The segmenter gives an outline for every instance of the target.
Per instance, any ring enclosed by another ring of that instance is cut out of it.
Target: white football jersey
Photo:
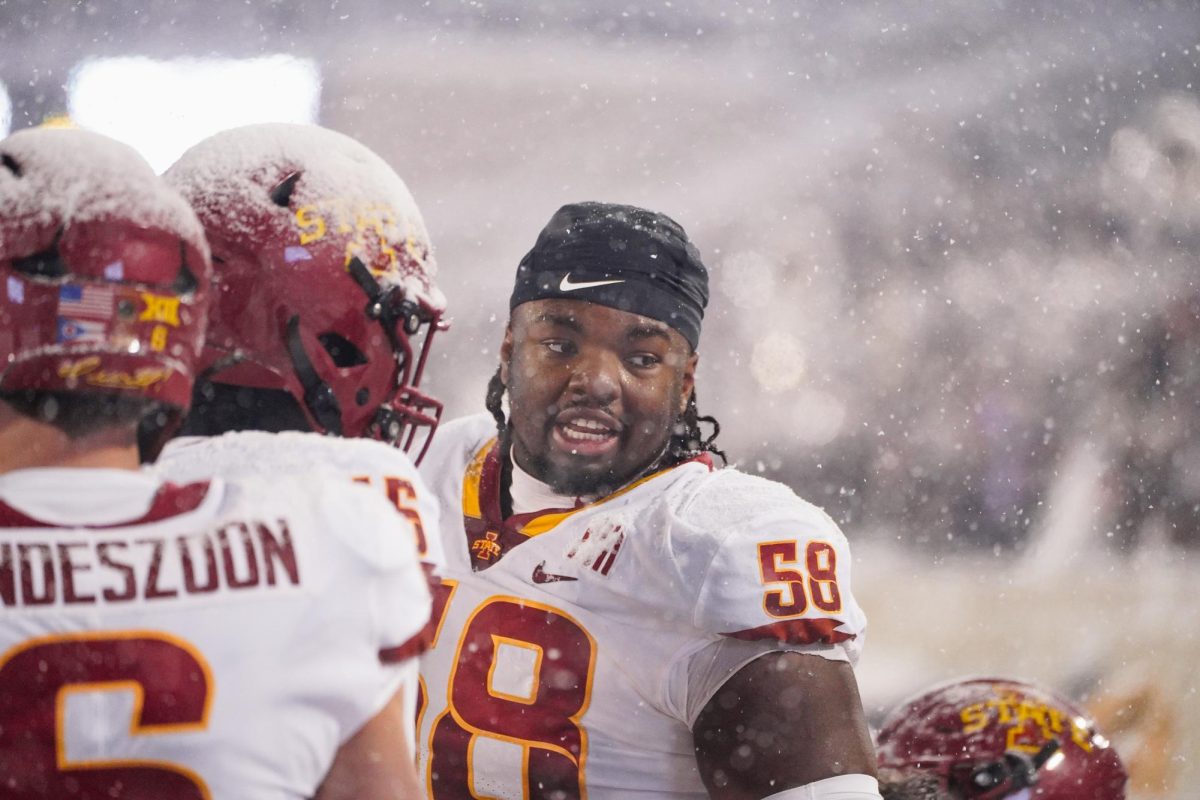
[[[829,517],[782,485],[697,459],[657,473],[591,504],[499,518],[500,460],[491,418],[473,417],[441,427],[421,470],[441,503],[447,565],[435,603],[436,642],[421,658],[423,705],[419,722],[422,773],[433,798],[707,798],[696,766],[691,727],[717,689],[742,666],[766,652],[784,649],[855,662],[866,622],[850,591],[851,561],[846,539]]]
[[[391,699],[404,675],[394,662],[411,661],[429,619],[430,602],[423,570],[400,518],[377,492],[347,483],[274,477],[267,480],[170,485],[149,471],[86,469],[31,469],[0,475],[0,783],[5,797],[100,797],[274,800],[312,797],[340,746]]]
[[[287,432],[273,433],[246,431],[211,437],[179,437],[168,442],[154,468],[170,481],[187,482],[214,476],[233,478],[244,476],[325,472],[335,479],[343,478],[372,486],[386,496],[410,527],[422,560],[436,571],[443,561],[441,540],[438,534],[438,504],[424,486],[410,458],[398,448],[374,440],[331,437],[309,432]]]

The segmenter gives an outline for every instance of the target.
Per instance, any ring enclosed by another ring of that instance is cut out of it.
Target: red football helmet
[[[434,331],[443,328],[444,297],[434,284],[435,263],[422,217],[404,183],[382,159],[348,136],[315,126],[272,124],[245,127],[219,133],[190,149],[166,174],[167,180],[182,192],[199,215],[213,251],[218,292],[212,308],[204,358],[205,377],[217,384],[287,391],[315,431],[349,437],[372,436],[408,449],[422,429],[425,445],[441,417],[441,404],[417,390]]]
[[[970,679],[947,684],[902,703],[888,715],[877,737],[881,786],[910,787],[921,786],[927,794],[901,788],[894,793],[902,797],[924,796],[960,800],[997,800],[1001,798],[1028,800],[1123,800],[1127,776],[1119,758],[1089,718],[1069,702],[1055,694],[1026,683],[1005,679]]]
[[[199,223],[187,203],[156,176],[148,164],[131,148],[100,135],[74,129],[34,129],[18,132],[0,143],[0,349],[0,391],[57,391],[142,397],[162,405],[177,418],[189,407],[195,366],[203,340],[204,311],[211,274],[209,252]]]

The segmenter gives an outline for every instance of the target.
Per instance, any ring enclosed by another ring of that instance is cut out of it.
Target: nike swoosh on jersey
[[[577,577],[548,573],[544,571],[545,560],[535,565],[532,574],[532,579],[535,584],[542,584],[565,581],[577,581]]]
[[[626,279],[613,279],[597,281],[572,282],[570,272],[562,278],[559,286],[559,290],[565,292],[614,284],[624,283]]]

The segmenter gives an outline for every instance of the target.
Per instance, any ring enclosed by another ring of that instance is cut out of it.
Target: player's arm
[[[698,769],[712,797],[724,800],[879,800],[874,754],[853,671],[866,620],[851,590],[852,559],[846,539],[831,518],[781,486],[734,475],[703,494],[680,516],[692,529],[692,546],[709,541],[713,550],[694,599],[695,626],[717,638],[687,658],[687,691],[676,693],[693,734]],[[729,498],[754,497],[749,508]]]
[[[331,767],[313,800],[414,800],[423,796],[414,761],[404,756],[412,751],[408,740],[412,714],[406,710],[402,690],[397,692],[390,702],[339,749]]]
[[[852,668],[848,663],[795,652],[773,652],[749,662],[724,683],[703,709],[692,727],[699,771],[711,797],[723,800],[758,800],[817,783],[814,792],[794,795],[798,798],[837,798],[843,800],[880,797],[872,782],[876,772],[875,758]]]
[[[326,528],[331,534],[327,541],[346,546],[330,550],[348,555],[341,575],[347,645],[343,675],[353,712],[342,720],[344,733],[355,732],[340,746],[314,800],[392,800],[424,796],[416,772],[413,743],[415,714],[416,658],[422,649],[432,604],[413,538],[396,532],[407,530],[391,505],[371,487],[337,481],[321,484],[330,501]]]

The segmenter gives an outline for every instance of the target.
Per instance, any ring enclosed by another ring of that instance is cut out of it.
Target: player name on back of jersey
[[[286,519],[230,521],[203,532],[148,534],[142,532],[93,530],[30,530],[16,537],[7,532],[0,542],[0,606],[32,609],[149,602],[158,603],[233,595],[243,596],[250,591],[276,591],[299,588],[301,580],[299,559]]]

